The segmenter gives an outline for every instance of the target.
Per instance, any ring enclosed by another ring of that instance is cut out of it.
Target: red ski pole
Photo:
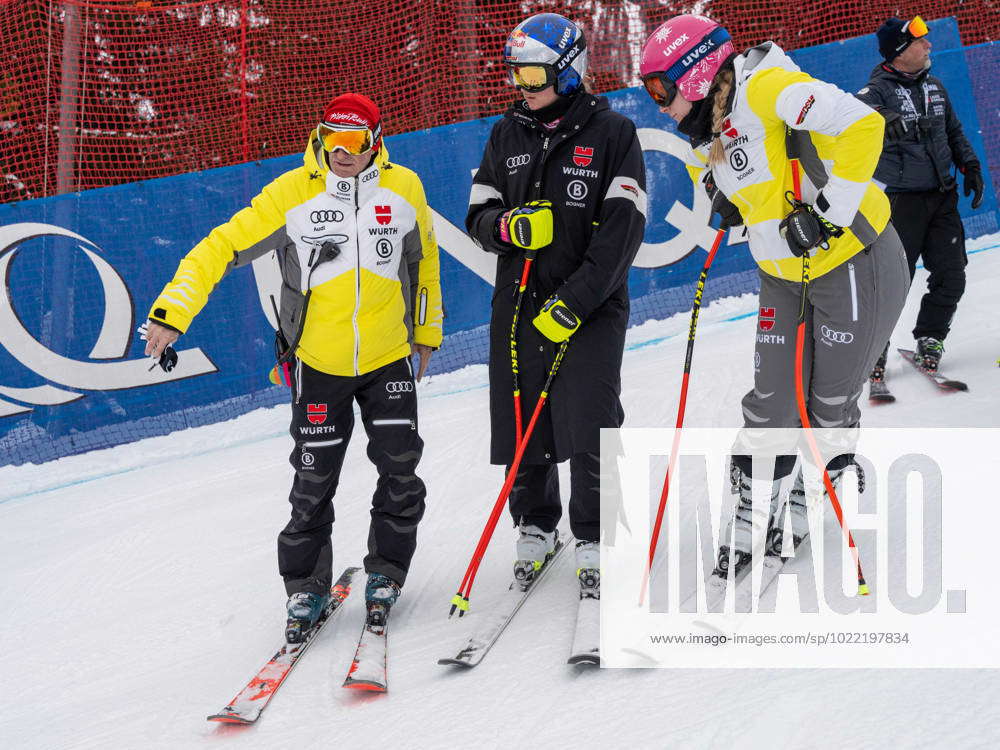
[[[460,618],[468,610],[470,592],[480,565],[499,519],[513,486],[519,466],[541,410],[547,400],[551,385],[562,361],[569,342],[565,340],[560,346],[549,372],[530,420],[522,438],[516,447],[515,455],[502,488],[495,503],[456,595],[452,599],[449,618],[458,610]]]
[[[646,569],[645,569],[640,593],[639,606],[643,605],[647,589],[669,492],[670,479],[674,471],[684,417],[697,324],[705,284],[709,270],[727,229],[719,228],[698,280],[694,300],[690,325],[674,438],[667,470],[662,489],[657,513],[651,538]]]
[[[807,249],[803,254],[800,310],[796,336],[796,362],[795,383],[797,404],[801,422],[804,429],[813,459],[817,466],[822,467],[823,475],[823,482],[836,516],[847,539],[856,567],[859,595],[868,595],[869,591],[863,573],[859,554],[851,531],[845,524],[841,505],[817,445],[811,426],[806,405],[803,375],[804,346],[806,325],[805,314],[809,276],[809,253]],[[798,159],[791,160],[794,196],[797,201],[801,201],[801,189]]]

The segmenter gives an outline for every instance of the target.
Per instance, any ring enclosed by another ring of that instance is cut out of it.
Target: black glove
[[[966,164],[959,169],[964,175],[964,194],[967,198],[972,192],[974,194],[971,205],[971,209],[977,209],[982,204],[984,193],[984,181],[982,175],[982,171],[979,162],[975,161]]]
[[[887,108],[876,108],[876,110],[885,120],[885,139],[897,141],[905,138],[909,131],[906,121],[900,113]]]
[[[717,186],[714,181],[713,173],[710,169],[705,174],[703,181],[704,188],[712,204],[710,214],[719,214],[721,219],[719,228],[724,230],[734,227],[743,225],[744,221],[738,209]]]
[[[840,237],[845,232],[842,228],[831,223],[824,218],[809,204],[797,200],[786,195],[786,198],[792,206],[792,211],[779,223],[779,232],[786,241],[792,254],[797,257],[801,257],[808,251],[817,247],[824,249],[829,249],[828,240],[832,237]]]

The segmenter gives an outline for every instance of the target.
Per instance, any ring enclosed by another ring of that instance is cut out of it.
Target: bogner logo
[[[685,69],[691,65],[701,57],[711,51],[717,46],[714,40],[709,39],[692,50],[681,60],[681,64]]]
[[[594,155],[594,147],[574,146],[573,161],[578,167],[585,167],[590,165]]]
[[[381,225],[388,225],[391,221],[391,205],[376,205],[374,209],[376,221]]]

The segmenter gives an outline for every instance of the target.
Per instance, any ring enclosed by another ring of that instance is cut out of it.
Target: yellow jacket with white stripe
[[[330,171],[314,133],[305,152],[303,166],[286,172],[264,187],[251,203],[213,231],[183,258],[175,275],[152,306],[149,318],[183,333],[207,301],[210,292],[229,269],[246,264],[272,250],[281,269],[280,342],[286,358],[294,355],[313,368],[332,375],[349,376],[367,373],[409,355],[411,342],[437,348],[442,342],[442,313],[438,248],[422,185],[415,172],[389,161],[384,141],[373,163],[353,179],[340,178]]]
[[[738,207],[748,230],[750,251],[761,269],[774,277],[800,281],[803,261],[793,255],[779,232],[779,224],[792,208],[785,197],[793,188],[791,157],[800,159],[802,200],[810,204],[829,222],[846,229],[843,236],[829,240],[830,250],[816,250],[811,254],[810,274],[814,279],[833,269],[875,241],[890,219],[890,206],[884,193],[871,179],[881,153],[885,120],[874,110],[834,85],[817,80],[802,72],[781,49],[769,41],[734,58],[734,90],[731,107],[720,134],[726,159],[710,167],[718,187]],[[688,151],[688,168],[696,184],[708,165],[708,144]]]

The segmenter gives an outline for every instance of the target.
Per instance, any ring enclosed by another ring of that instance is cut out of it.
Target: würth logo
[[[723,123],[721,132],[729,138],[733,138],[737,137],[738,133],[737,129],[731,125],[731,122],[729,118],[726,118]]]
[[[316,425],[321,425],[327,420],[327,403],[317,404],[309,403],[307,406],[307,418],[310,423]]]
[[[774,327],[776,315],[775,308],[767,307],[760,307],[759,312],[759,328],[763,331],[770,331]]]
[[[584,167],[588,166],[592,161],[594,154],[594,147],[576,146],[574,148],[573,161],[577,166]]]
[[[391,221],[391,206],[387,205],[376,205],[374,209],[377,222],[381,225],[388,225]]]

